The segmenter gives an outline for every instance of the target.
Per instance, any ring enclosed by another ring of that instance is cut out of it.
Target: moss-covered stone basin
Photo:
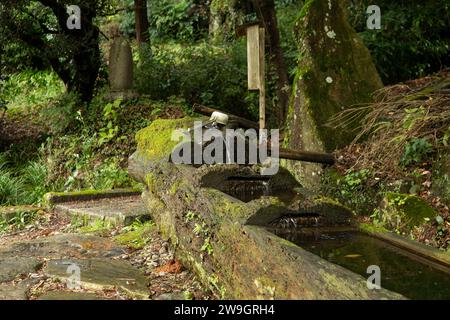
[[[146,184],[143,199],[156,225],[165,238],[169,239],[176,249],[177,256],[191,269],[195,271],[203,283],[214,291],[219,297],[227,299],[399,299],[401,295],[385,290],[369,290],[365,278],[341,267],[329,262],[270,232],[262,226],[287,214],[306,214],[313,213],[326,214],[330,220],[348,219],[353,214],[339,205],[325,199],[311,199],[286,170],[281,170],[278,175],[269,178],[265,181],[275,193],[268,193],[247,202],[242,201],[226,193],[229,181],[250,181],[259,175],[258,168],[229,165],[201,166],[197,168],[185,165],[175,165],[169,162],[166,152],[157,155],[156,148],[161,145],[161,135],[151,133],[152,128],[138,134],[138,150],[130,159],[129,172],[137,180]],[[287,189],[296,191],[289,201],[280,197]],[[160,130],[164,123],[160,123],[152,130]],[[152,136],[158,136],[157,143],[151,143]]]
[[[235,299],[380,299],[396,299],[402,296],[385,290],[377,291],[368,290],[365,278],[327,261],[273,234],[260,225],[281,217],[286,213],[288,206],[276,197],[264,197],[245,203],[211,187],[201,187],[203,178],[220,168],[176,166],[166,162],[145,176],[148,187],[142,196],[161,233],[175,245],[178,257],[198,274],[203,283],[208,286],[222,298]],[[324,206],[311,204],[305,212],[311,212]],[[132,161],[138,159],[136,154]],[[231,169],[221,168],[226,171]],[[145,177],[137,177],[141,180]]]

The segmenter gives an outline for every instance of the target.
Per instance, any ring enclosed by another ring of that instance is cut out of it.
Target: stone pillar
[[[133,89],[133,60],[131,47],[127,39],[120,34],[116,33],[110,48],[109,67],[109,81],[111,94],[111,98],[114,100],[119,98],[126,99],[130,99],[137,96]]]

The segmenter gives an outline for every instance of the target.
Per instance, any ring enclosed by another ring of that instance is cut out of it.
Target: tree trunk
[[[79,94],[81,101],[86,102],[90,102],[94,94],[94,90],[101,64],[101,56],[99,46],[99,38],[100,32],[98,27],[93,23],[96,16],[96,10],[88,6],[84,8],[81,6],[82,14],[82,26],[80,30],[68,30],[61,27],[64,32],[68,33],[71,43],[80,43],[83,45],[73,46],[71,70],[70,72],[72,75],[66,84],[69,92],[75,92]],[[58,18],[60,24],[65,21],[64,11]]]
[[[345,110],[372,101],[372,94],[383,86],[368,50],[361,39],[349,24],[346,19],[345,7],[340,5],[345,1],[337,0],[311,0],[303,7],[295,26],[296,37],[299,47],[299,57],[293,94],[294,98],[288,112],[287,120],[288,128],[285,142],[289,148],[296,150],[305,150],[313,152],[332,152],[351,143],[358,132],[360,125],[360,117],[354,117],[337,128],[328,124],[331,119]],[[312,189],[320,185],[320,177],[323,171],[321,167],[297,162],[292,162],[287,165],[305,187]]]
[[[280,124],[284,123],[286,117],[289,101],[290,91],[288,71],[284,57],[283,51],[281,47],[280,34],[279,32],[274,0],[253,0],[254,2],[255,10],[258,18],[263,24],[266,30],[266,45],[269,55],[269,61],[275,68],[274,74],[269,74],[271,77],[276,79],[276,92],[278,100],[278,115]]]
[[[212,0],[210,5],[209,22],[209,31],[210,37],[213,41],[218,42],[226,41],[232,39],[234,40],[236,27],[244,23],[245,17],[246,14],[250,13],[247,1],[239,0],[232,0],[228,1],[220,0]]]
[[[136,39],[139,46],[143,43],[149,43],[150,38],[149,37],[149,25],[147,9],[147,0],[135,0],[135,17],[136,35]]]

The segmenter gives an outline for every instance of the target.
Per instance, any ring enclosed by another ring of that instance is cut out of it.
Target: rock
[[[123,248],[114,248],[106,252],[103,256],[107,258],[119,257],[125,253],[125,249]]]
[[[102,300],[106,300],[106,299],[99,296],[94,293],[84,292],[79,292],[57,291],[50,291],[52,292],[47,292],[42,295],[38,297],[38,300],[48,300],[55,301],[62,300],[83,301]]]
[[[395,230],[409,231],[414,227],[423,225],[427,219],[434,219],[438,214],[434,209],[418,196],[408,194],[392,193],[387,193],[382,202],[380,213],[380,220],[388,227]]]
[[[152,300],[170,300],[168,301],[174,300],[178,300],[178,301],[182,300],[186,300],[183,292],[177,292],[173,293],[165,293],[152,298]]]
[[[69,265],[74,264],[80,268],[81,286],[86,289],[95,290],[101,290],[119,288],[131,296],[142,299],[148,298],[147,280],[142,272],[127,262],[123,261],[104,259],[88,259],[84,260],[68,259],[62,260],[53,260],[49,261],[47,266],[44,271],[46,275],[65,281],[68,279],[67,269]]]
[[[244,171],[258,176],[257,168],[244,168],[237,166],[220,165],[195,167],[183,165],[175,165],[168,162],[166,156],[170,148],[156,148],[154,138],[157,134],[147,128],[137,134],[138,150],[130,160],[131,174],[147,186],[143,199],[156,225],[165,240],[170,240],[176,248],[176,256],[184,266],[195,272],[202,284],[224,299],[316,299],[397,299],[402,297],[398,294],[384,290],[371,291],[367,289],[366,279],[350,271],[326,261],[282,239],[267,231],[264,224],[291,212],[287,204],[275,197],[265,197],[245,203],[218,190],[229,177],[237,177]],[[271,184],[275,187],[284,185],[288,188],[295,188],[299,183],[288,183],[296,180],[284,170],[280,170],[280,174],[270,178]],[[346,217],[350,213],[339,205],[327,206],[335,210],[334,215],[344,211]],[[302,202],[299,198],[295,209],[300,209]],[[317,211],[325,209],[324,205],[317,204]],[[166,130],[165,134],[170,135],[172,130]]]
[[[10,284],[0,284],[0,300],[27,300],[27,293],[28,287],[25,285],[19,283],[14,285]]]
[[[30,257],[16,257],[0,256],[0,283],[3,282],[11,281],[18,277],[18,276],[25,275],[35,272],[42,266],[42,262],[36,258]]]
[[[108,239],[89,235],[69,234],[61,234],[54,236],[28,241],[14,243],[0,250],[0,256],[5,257],[43,257],[57,259],[65,257],[85,257],[106,256],[110,257],[119,256],[126,252],[124,247],[118,245]]]
[[[186,118],[173,120],[167,120],[157,119],[148,127],[138,132],[136,136],[136,140],[138,144],[138,152],[132,155],[129,164],[129,174],[142,183],[146,183],[147,175],[147,169],[138,165],[144,160],[146,165],[155,168],[157,167],[159,163],[167,163],[173,150],[178,144],[178,142],[172,140],[172,135],[175,130],[182,129],[186,129],[193,127],[195,119],[187,117]]]
[[[355,137],[355,131],[359,124],[358,121],[349,122],[345,127],[334,128],[326,125],[332,117],[356,104],[371,102],[371,95],[383,86],[368,50],[364,45],[362,41],[346,20],[344,10],[338,0],[310,0],[305,2],[296,24],[297,37],[300,48],[297,76],[294,85],[295,98],[288,112],[288,124],[289,128],[286,140],[290,148],[295,149],[319,152],[331,152],[350,143]],[[322,170],[320,165],[308,164],[293,161],[287,163],[302,185],[309,188],[318,186]]]

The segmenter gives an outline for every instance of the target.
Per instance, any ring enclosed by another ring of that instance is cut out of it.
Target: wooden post
[[[265,86],[265,29],[259,26],[259,24],[255,24],[247,27],[247,38],[248,72],[248,86],[249,90],[259,90],[259,106],[260,104],[259,113],[259,129],[266,129],[266,116],[265,112],[266,108],[266,102],[265,97],[266,93]]]
[[[260,66],[261,59],[260,58],[260,46],[259,25],[252,25],[247,28],[247,53],[248,75],[248,90],[259,90],[261,86],[260,81],[261,76],[260,71],[261,67]]]
[[[260,129],[266,129],[266,102],[265,98],[266,94],[265,85],[265,28],[259,28],[259,40],[260,38],[259,44],[260,48],[259,49],[259,57],[260,61],[259,65],[260,69],[259,75],[260,79],[259,81],[260,87],[259,89],[260,93],[259,99],[260,109]]]

